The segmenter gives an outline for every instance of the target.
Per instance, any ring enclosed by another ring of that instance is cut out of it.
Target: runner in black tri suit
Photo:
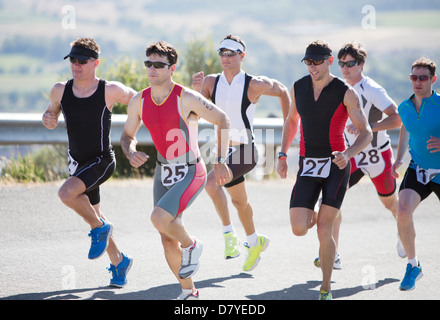
[[[58,117],[63,112],[67,130],[69,146],[69,170],[70,176],[61,187],[58,194],[62,202],[80,215],[91,227],[90,235],[92,243],[89,253],[89,259],[98,259],[106,250],[111,260],[110,270],[114,273],[109,285],[120,287],[124,286],[126,282],[126,275],[133,260],[119,251],[112,237],[112,225],[99,210],[100,194],[99,186],[109,178],[114,171],[116,163],[110,140],[111,114],[114,103],[128,104],[135,91],[118,82],[107,82],[96,77],[96,69],[99,63],[99,47],[93,39],[87,38],[78,38],[72,45],[71,51],[65,58],[70,57],[73,79],[65,82],[55,84],[50,93],[50,103],[42,119],[44,125],[49,129],[54,129],[58,124]]]
[[[281,150],[278,159],[277,171],[282,178],[286,177],[288,168],[286,160],[286,154],[297,132],[299,119],[301,122],[301,130],[299,169],[290,202],[290,215],[292,230],[295,235],[300,236],[305,235],[310,228],[317,224],[317,229],[320,246],[319,253],[323,277],[319,299],[331,299],[330,285],[335,253],[335,243],[332,237],[332,229],[347,188],[350,171],[350,159],[364,148],[372,140],[372,133],[365,116],[360,107],[358,95],[341,80],[330,74],[330,67],[333,61],[331,50],[326,42],[318,40],[310,44],[303,59],[308,67],[309,75],[295,82],[291,90],[292,103],[289,114],[284,126]],[[343,132],[348,116],[360,132],[356,140],[350,147],[346,148]],[[314,207],[322,190],[323,198],[319,213],[314,212]]]

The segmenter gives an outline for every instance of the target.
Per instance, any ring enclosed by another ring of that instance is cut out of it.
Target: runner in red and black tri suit
[[[308,67],[309,75],[295,82],[291,90],[292,103],[287,120],[284,124],[281,151],[278,157],[277,171],[283,179],[287,176],[287,152],[297,132],[299,119],[301,122],[301,131],[299,169],[295,185],[293,189],[290,204],[290,215],[292,230],[295,235],[300,236],[305,235],[310,228],[317,224],[317,229],[320,246],[319,253],[323,275],[323,280],[320,290],[319,299],[327,300],[332,298],[330,285],[336,248],[332,233],[333,226],[346,191],[349,179],[350,169],[350,158],[360,152],[372,140],[372,134],[366,118],[360,106],[358,95],[341,80],[330,74],[330,67],[333,61],[331,50],[326,42],[319,40],[311,43],[307,48],[303,59]],[[348,116],[359,131],[357,139],[350,147],[346,148],[343,133]],[[314,212],[314,207],[322,190],[323,200],[318,213]]]

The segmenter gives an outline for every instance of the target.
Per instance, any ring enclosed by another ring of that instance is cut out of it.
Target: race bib
[[[78,166],[78,162],[68,153],[68,170],[70,175],[73,175],[76,171]]]
[[[377,148],[371,147],[373,148],[365,149],[355,156],[354,155],[354,159],[358,168],[380,165],[384,166],[385,163],[382,154],[378,148]]]
[[[416,169],[417,181],[425,185],[440,173],[440,169],[423,169],[416,165]]]
[[[182,163],[184,164],[161,164],[161,179],[162,183],[165,187],[169,187],[182,180],[183,180],[188,172],[188,164]]]
[[[302,176],[325,178],[329,176],[331,165],[331,157],[327,157],[329,158],[304,158],[303,163],[303,169],[301,175]]]

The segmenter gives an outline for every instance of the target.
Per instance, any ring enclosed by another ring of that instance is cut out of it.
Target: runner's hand
[[[130,154],[129,161],[132,166],[136,168],[138,168],[144,164],[149,158],[150,157],[143,152],[138,151]]]
[[[393,164],[391,170],[391,174],[393,178],[398,179],[400,175],[398,174],[397,170],[403,163],[403,161],[401,160],[396,160]]]
[[[49,129],[53,129],[57,127],[58,123],[58,118],[55,113],[51,112],[46,112],[43,114],[42,121],[44,126]]]
[[[288,165],[286,160],[285,158],[283,159],[278,159],[277,163],[277,167],[276,168],[277,172],[282,179],[284,179],[287,177]]]
[[[227,183],[231,181],[230,171],[227,165],[225,164],[215,163],[214,166],[214,170],[216,181],[216,183],[218,186],[222,186]]]
[[[346,156],[344,152],[343,152],[336,151],[331,154],[335,156],[335,157],[332,161],[338,166],[340,170],[344,169],[347,165],[349,161],[348,157]]]
[[[429,150],[431,149],[430,153],[440,152],[440,138],[435,138],[437,137],[430,136],[430,138],[427,142],[427,149]]]
[[[204,75],[203,71],[200,72],[193,75],[193,81],[192,86],[195,91],[200,92],[203,84],[204,79]]]

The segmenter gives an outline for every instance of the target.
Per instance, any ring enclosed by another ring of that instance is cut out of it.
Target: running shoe
[[[342,270],[342,264],[339,253],[335,255],[335,260],[333,268],[335,270]],[[314,260],[314,265],[319,268],[321,268],[320,259],[319,257]]]
[[[113,265],[111,263],[109,268],[107,268],[109,272],[111,272],[113,276],[111,280],[110,281],[110,286],[122,288],[126,285],[127,281],[126,277],[132,265],[133,259],[129,257],[125,256],[122,252],[123,260],[116,267]]]
[[[182,280],[190,277],[194,275],[197,271],[199,267],[200,262],[199,261],[203,248],[203,246],[201,242],[197,240],[194,240],[194,244],[188,248],[182,248],[181,265],[179,272],[179,276]]]
[[[397,247],[396,245],[397,252],[399,256],[399,257],[404,258],[407,256],[406,253],[406,252],[400,239],[399,235],[398,234],[398,238]]]
[[[91,239],[91,245],[88,256],[89,259],[96,259],[102,256],[106,250],[108,246],[109,240],[111,236],[113,228],[112,224],[101,219],[103,226],[92,229],[88,235]]]
[[[407,266],[406,270],[405,275],[400,285],[399,289],[402,291],[409,291],[414,289],[415,287],[415,282],[423,277],[423,274],[422,269],[419,261],[419,263],[417,267],[413,267],[412,265],[408,263]]]
[[[225,259],[230,259],[238,257],[240,254],[239,248],[238,243],[239,245],[239,240],[237,236],[234,236],[231,232],[227,232],[223,234],[225,242]]]
[[[318,300],[332,300],[332,293],[330,292],[328,292],[324,290],[320,290],[320,291],[319,295]]]
[[[178,300],[199,300],[199,291],[197,288],[195,292],[194,292],[191,290],[185,290],[183,289],[179,296],[175,299]]]
[[[247,250],[247,254],[246,259],[243,266],[243,270],[246,271],[250,271],[254,269],[258,264],[260,260],[260,255],[262,251],[266,250],[270,242],[268,238],[262,235],[258,237],[258,241],[256,246],[250,247],[247,241],[244,245]]]

